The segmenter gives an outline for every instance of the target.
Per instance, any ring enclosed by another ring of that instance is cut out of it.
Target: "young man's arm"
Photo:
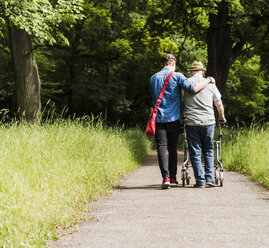
[[[194,86],[194,93],[196,93],[200,91],[206,87],[209,83],[211,83],[215,84],[215,79],[212,77],[207,77],[206,79],[199,83],[195,83]]]
[[[200,91],[206,87],[209,83],[211,83],[215,84],[215,79],[212,77],[205,78],[202,82],[196,83],[195,83],[191,80],[186,78],[183,74],[180,73],[178,79],[179,79],[179,83],[182,88],[186,90],[190,93],[196,93]]]
[[[214,101],[214,103],[217,109],[219,117],[219,122],[223,124],[226,123],[226,119],[224,113],[224,107],[221,100],[218,100]]]

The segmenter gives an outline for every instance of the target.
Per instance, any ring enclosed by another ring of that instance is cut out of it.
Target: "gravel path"
[[[58,242],[50,243],[50,247],[59,248],[104,248],[175,248],[208,248],[213,247],[250,248],[269,248],[269,191],[264,189],[249,181],[247,177],[231,172],[225,171],[224,187],[197,189],[192,187],[194,181],[192,177],[190,186],[173,188],[166,190],[160,190],[161,177],[157,161],[156,152],[153,152],[143,160],[143,166],[126,175],[119,187],[108,196],[91,204],[93,220],[79,225],[77,232],[65,237]],[[182,162],[182,154],[178,155]]]

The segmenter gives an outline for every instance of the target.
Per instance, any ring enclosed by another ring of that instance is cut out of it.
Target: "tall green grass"
[[[104,129],[100,123],[94,125],[92,121],[71,120],[67,121],[58,121],[53,124],[35,125],[13,123],[7,127],[0,125],[0,237],[0,247],[44,247],[46,240],[57,238],[57,227],[69,227],[82,218],[81,212],[88,210],[88,202],[108,193],[123,174],[139,165],[141,158],[150,150],[150,144],[141,131],[137,130],[124,130],[117,128]]]
[[[264,127],[251,127],[250,129],[236,130],[232,130],[224,132],[224,142],[222,152],[223,163],[225,168],[242,173],[249,175],[252,180],[257,182],[264,186],[269,188],[269,125]]]

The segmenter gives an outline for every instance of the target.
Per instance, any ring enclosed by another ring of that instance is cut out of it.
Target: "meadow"
[[[87,118],[67,120],[60,119],[53,122],[48,121],[41,125],[22,123],[0,124],[0,163],[1,167],[0,176],[0,247],[45,247],[47,240],[54,240],[58,238],[59,230],[67,228],[89,217],[83,213],[90,211],[89,202],[109,193],[124,174],[140,165],[141,158],[151,150],[151,144],[140,129],[104,128],[100,121],[87,117]],[[264,127],[253,127],[249,129],[231,129],[223,130],[222,157],[225,169],[231,170],[246,174],[253,180],[269,188],[269,126]]]
[[[248,129],[238,129],[224,130],[222,157],[224,165],[224,168],[241,173],[248,175],[250,179],[268,188],[269,188],[269,125],[262,127],[254,126]]]
[[[100,121],[96,123],[92,118],[81,120],[60,120],[53,123],[46,123],[41,125],[13,123],[9,125],[0,124],[0,163],[1,167],[0,174],[0,247],[45,247],[46,240],[56,240],[60,229],[66,228],[86,218],[82,213],[90,210],[89,202],[97,199],[101,196],[107,194],[120,179],[123,174],[139,166],[142,157],[150,151],[150,143],[139,129],[125,130],[121,128],[104,128]]]

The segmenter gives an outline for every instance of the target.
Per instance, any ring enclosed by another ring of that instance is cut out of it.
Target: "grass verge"
[[[68,227],[81,220],[82,212],[88,210],[88,202],[108,193],[123,174],[138,166],[142,157],[149,152],[150,144],[143,133],[137,129],[131,130],[124,130],[117,128],[104,129],[100,123],[94,125],[92,121],[72,120],[74,121],[59,121],[53,124],[36,125],[20,124],[22,125],[12,124],[8,127],[0,126],[0,163],[1,167],[0,176],[0,247],[44,247],[46,240],[57,239],[57,227]]]
[[[224,167],[231,170],[246,174],[250,176],[251,180],[255,181],[268,188],[269,188],[269,126],[264,127],[253,127],[248,130],[231,130],[224,133],[224,140],[222,152],[222,156],[224,163]]]

